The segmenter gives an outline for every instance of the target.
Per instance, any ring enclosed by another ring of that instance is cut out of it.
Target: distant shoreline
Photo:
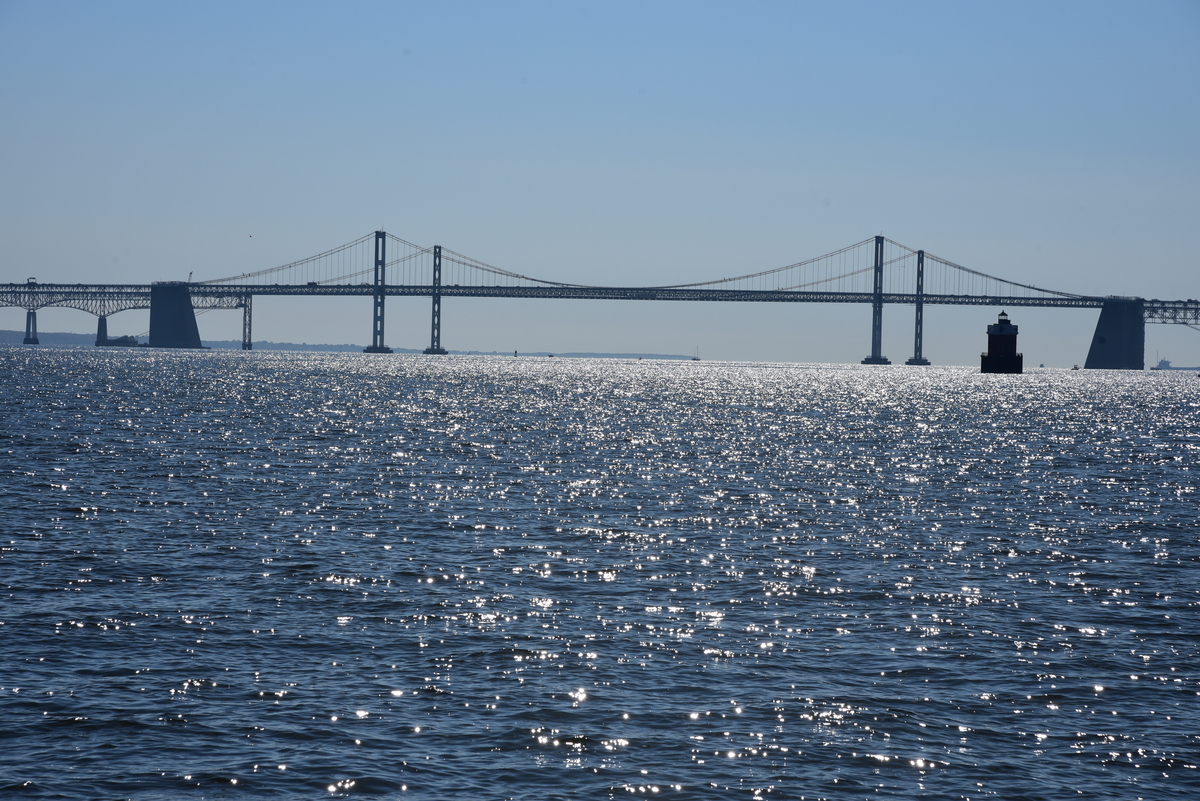
[[[255,341],[252,348],[256,351],[340,352],[361,353],[365,346],[357,344],[320,344]],[[670,354],[575,352],[541,352],[518,352],[519,356],[536,357],[649,359],[670,360],[691,360],[690,356]],[[95,347],[95,335],[58,332],[38,332],[39,347]],[[0,345],[21,345],[24,338],[24,331],[0,330]],[[241,340],[202,341],[206,347],[218,350],[241,350]],[[448,350],[449,355],[475,355],[512,356],[511,351]],[[403,354],[421,354],[423,350],[394,347],[393,352]]]

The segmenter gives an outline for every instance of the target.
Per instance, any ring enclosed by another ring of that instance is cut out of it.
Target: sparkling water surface
[[[984,376],[969,368],[11,348],[0,350],[4,418],[0,436],[0,795],[13,798],[451,797],[489,799],[694,798],[1162,799],[1200,797],[1200,524],[1200,381],[1192,373],[1035,370],[1020,376]]]

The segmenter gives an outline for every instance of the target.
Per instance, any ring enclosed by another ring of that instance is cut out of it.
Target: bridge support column
[[[441,245],[434,246],[432,310],[431,331],[431,342],[430,347],[424,350],[424,354],[437,355],[444,355],[448,352],[441,346],[440,338],[441,318]]]
[[[108,345],[108,338],[107,319],[105,315],[99,315],[97,325],[97,333],[95,342],[95,346],[100,347]]]
[[[915,319],[914,350],[914,356],[906,361],[906,365],[930,365],[929,361],[923,357],[923,292],[924,250],[918,250],[917,255]]]
[[[875,236],[872,330],[872,348],[870,356],[862,360],[862,364],[877,364],[888,365],[890,361],[881,355],[882,326],[883,262],[884,236]]]
[[[164,348],[202,348],[188,284],[184,282],[156,282],[151,285],[151,301],[149,346]]]
[[[31,344],[35,345],[39,344],[37,329],[36,309],[29,309],[27,312],[25,336],[23,340],[23,344]]]
[[[252,295],[247,294],[243,298],[243,311],[242,342],[241,346],[242,350],[252,350]]]
[[[1085,369],[1119,369],[1142,370],[1144,366],[1145,329],[1143,299],[1109,299],[1104,302],[1085,364]]]
[[[384,306],[386,286],[385,278],[386,260],[386,233],[378,230],[375,234],[375,249],[373,311],[372,342],[371,346],[364,349],[364,353],[392,353],[392,350],[384,345]]]

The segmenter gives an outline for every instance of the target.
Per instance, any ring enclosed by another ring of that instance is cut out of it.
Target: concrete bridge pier
[[[202,348],[188,285],[186,282],[156,282],[151,285],[151,298],[149,346],[164,348]]]
[[[107,319],[105,315],[99,315],[98,318],[95,346],[99,347],[108,345],[108,338]]]
[[[1143,298],[1108,298],[1103,304],[1085,364],[1085,369],[1117,369],[1144,370],[1145,327]]]
[[[37,329],[36,309],[27,309],[26,329],[25,336],[23,340],[23,344],[31,344],[35,345],[39,344]]]
[[[37,345],[37,309],[31,309],[25,312],[25,337],[21,342],[26,345]]]
[[[242,350],[252,350],[252,345],[251,333],[252,331],[252,295],[247,294],[242,298],[243,302],[243,315]]]

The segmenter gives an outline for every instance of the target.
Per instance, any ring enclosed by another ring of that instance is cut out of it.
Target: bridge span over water
[[[158,282],[150,284],[59,284],[35,282],[0,284],[0,305],[27,309],[25,344],[37,344],[36,311],[46,307],[72,307],[98,316],[96,345],[108,344],[107,317],[127,309],[150,309],[150,347],[200,348],[195,309],[241,309],[243,313],[243,349],[251,349],[253,297],[274,295],[355,296],[372,297],[372,343],[366,353],[391,353],[385,342],[385,305],[388,296],[423,296],[432,298],[429,354],[446,354],[441,342],[443,298],[468,297],[736,302],[863,303],[872,305],[871,352],[863,364],[890,364],[881,352],[883,307],[893,303],[914,307],[913,354],[906,364],[930,364],[923,354],[923,311],[925,305],[1098,308],[1101,312],[1085,364],[1086,368],[1143,369],[1145,323],[1173,323],[1200,327],[1200,301],[1086,295],[1050,290],[990,275],[877,236],[812,259],[747,274],[694,283],[640,287],[595,286],[538,279],[493,266],[439,246],[424,248],[378,230],[335,249],[295,262],[240,275],[195,282]]]

